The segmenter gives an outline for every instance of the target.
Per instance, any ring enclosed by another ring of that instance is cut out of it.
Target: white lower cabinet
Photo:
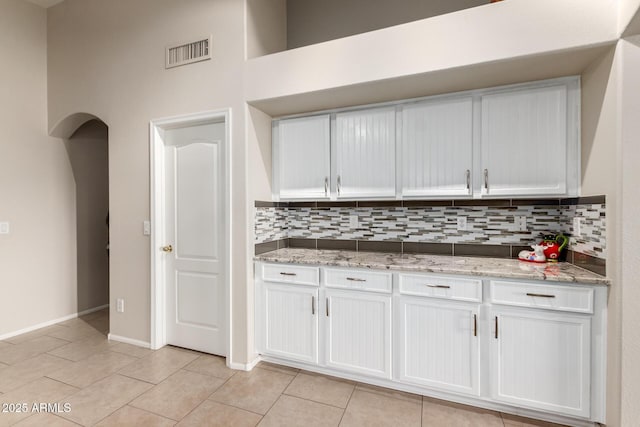
[[[479,367],[478,304],[460,303],[424,298],[399,296],[395,308],[396,334],[396,351],[394,355],[399,366],[399,380],[405,382],[453,392],[475,395],[479,395]]]
[[[562,284],[552,282],[477,278],[421,273],[395,273],[391,271],[258,263],[256,270],[256,343],[259,353],[268,360],[375,384],[471,404],[572,425],[585,425],[591,422],[605,423],[606,349],[606,287],[596,285]]]
[[[591,367],[591,316],[574,314],[542,312],[525,309],[493,308],[494,333],[491,346],[492,398],[497,401],[524,407],[583,417],[590,417]]]
[[[318,363],[318,312],[317,308],[318,294],[318,288],[299,285],[285,285],[266,282],[262,285],[263,289],[262,295],[263,315],[256,326],[260,332],[262,340],[261,351],[265,354],[308,363]]]
[[[325,356],[326,366],[377,377],[391,378],[391,295],[380,295],[364,292],[327,289],[325,293],[325,329],[326,337]]]

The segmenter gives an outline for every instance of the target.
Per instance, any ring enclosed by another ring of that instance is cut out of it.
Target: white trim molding
[[[231,232],[232,226],[231,191],[231,175],[232,119],[231,108],[151,120],[150,125],[150,197],[151,227],[150,252],[151,263],[150,304],[150,339],[149,348],[156,350],[166,345],[165,285],[162,259],[157,249],[164,240],[164,214],[163,210],[164,202],[164,134],[166,130],[217,122],[224,122],[225,126],[224,156],[225,172],[224,196],[225,214],[225,272],[226,276],[225,285],[225,341],[227,365],[232,358],[231,353],[231,312],[232,300],[230,284],[232,280],[231,258],[232,250]]]
[[[34,325],[15,331],[6,333],[0,336],[0,341],[4,340],[23,334],[27,333],[49,326],[72,319],[80,317],[103,309],[109,307],[109,303],[98,307],[96,307],[79,312],[68,315],[54,319]]]
[[[148,349],[152,348],[149,342],[142,341],[117,335],[111,334],[109,333],[107,337],[109,341],[114,341],[128,344]]]
[[[250,362],[245,364],[241,363],[238,363],[230,362],[228,358],[227,359],[227,366],[232,369],[236,370],[249,371],[250,371],[263,359],[259,356]]]

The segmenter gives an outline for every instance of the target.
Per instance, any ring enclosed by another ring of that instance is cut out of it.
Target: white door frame
[[[150,193],[151,230],[150,249],[151,260],[150,313],[150,349],[159,349],[167,344],[166,340],[165,275],[163,258],[159,249],[164,243],[164,193],[164,134],[165,130],[223,121],[225,125],[224,158],[225,171],[224,176],[224,217],[225,231],[224,236],[225,242],[224,246],[225,256],[224,267],[225,271],[223,279],[225,299],[224,328],[227,366],[231,360],[231,293],[230,284],[232,279],[231,274],[231,227],[232,223],[231,206],[231,109],[225,109],[151,120],[150,125]]]

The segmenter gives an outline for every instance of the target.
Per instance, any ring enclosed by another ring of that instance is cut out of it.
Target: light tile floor
[[[10,413],[0,412],[0,426],[174,426],[361,426],[506,427],[555,426],[546,423],[321,375],[262,362],[250,372],[234,371],[226,367],[224,358],[172,347],[154,351],[106,340],[109,313],[105,310],[25,334],[0,342],[0,409],[11,409]],[[33,403],[59,404],[60,412],[52,405],[39,411],[33,411]],[[26,404],[26,411],[16,412],[15,404]],[[64,412],[64,404],[70,404],[71,412]]]

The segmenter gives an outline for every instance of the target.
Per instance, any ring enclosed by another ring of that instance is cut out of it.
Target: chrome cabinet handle
[[[280,275],[287,276],[295,276],[298,274],[294,273],[280,272]]]
[[[326,300],[326,316],[329,317],[329,301],[327,297]]]
[[[488,169],[484,169],[484,187],[487,192],[488,192],[489,188],[488,179]]]
[[[341,192],[341,178],[339,174],[337,177],[337,192],[339,196]]]
[[[529,293],[526,293],[527,296],[536,297],[550,298],[554,298],[557,296],[553,295],[547,294]]]
[[[425,286],[433,288],[439,288],[448,289],[451,287],[447,285],[436,285],[428,284]]]
[[[466,171],[466,187],[468,192],[471,192],[470,174],[470,170],[468,168]]]
[[[329,181],[328,177],[325,177],[324,185],[325,197],[328,195],[328,191]]]
[[[366,282],[366,279],[362,279],[358,278],[347,277],[346,280],[350,281],[361,282]]]
[[[315,296],[312,296],[312,315],[315,315]]]
[[[498,339],[498,318],[499,317],[495,316],[495,339]]]
[[[474,323],[474,337],[478,336],[477,335],[477,315],[475,314],[473,315]]]

